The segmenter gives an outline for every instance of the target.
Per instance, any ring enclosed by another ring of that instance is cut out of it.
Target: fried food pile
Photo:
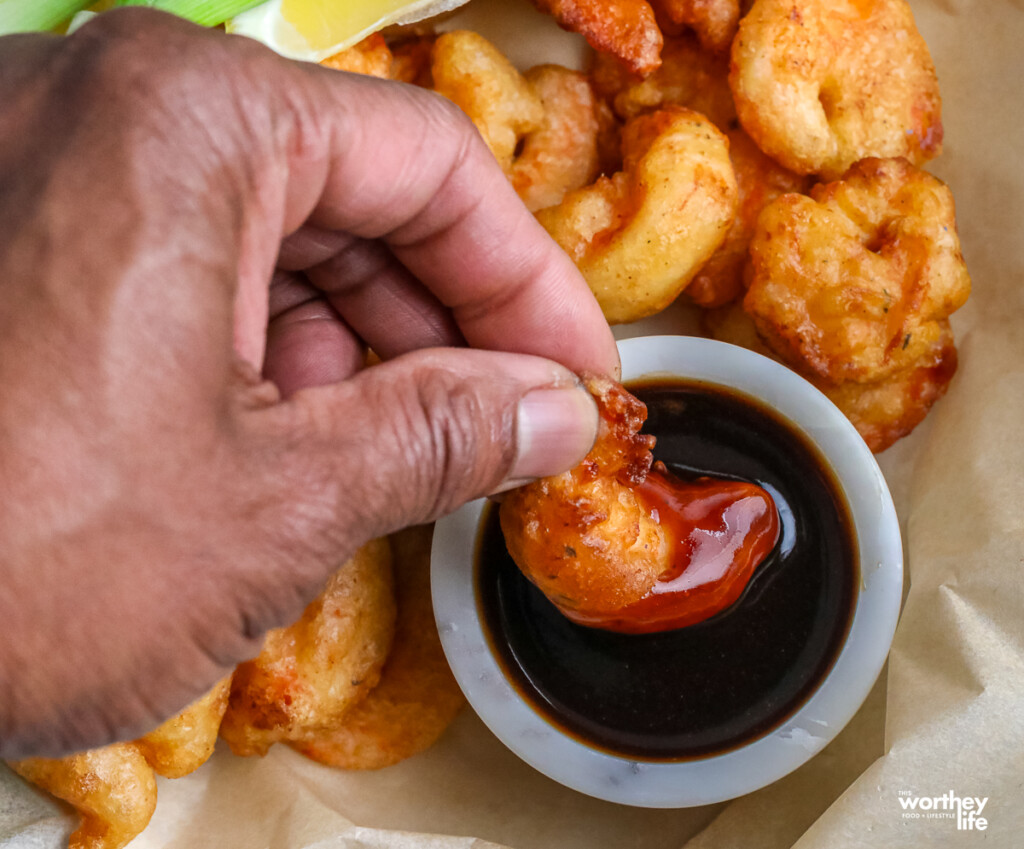
[[[354,770],[377,769],[397,763],[433,745],[465,703],[445,658],[433,616],[428,578],[432,527],[423,525],[368,543],[341,567],[294,625],[268,632],[260,655],[240,666],[208,694],[159,727],[135,742],[115,744],[58,759],[29,759],[9,764],[21,776],[76,808],[82,821],[69,839],[69,849],[120,849],[145,829],[157,805],[156,775],[177,779],[194,771],[211,756],[219,733],[238,755],[262,755],[276,742],[286,742],[309,757],[338,768]]]
[[[784,363],[815,384],[845,412],[874,452],[881,451],[912,430],[945,392],[958,363],[948,317],[967,300],[971,284],[960,249],[950,189],[920,167],[942,151],[941,103],[935,70],[906,0],[759,0],[741,5],[735,0],[536,0],[565,28],[584,34],[596,51],[586,75],[548,64],[520,72],[491,44],[475,33],[460,31],[366,42],[331,61],[336,66],[433,88],[457,104],[471,118],[522,199],[561,247],[574,259],[612,324],[636,321],[661,311],[684,292],[701,311],[706,334],[756,350]]]

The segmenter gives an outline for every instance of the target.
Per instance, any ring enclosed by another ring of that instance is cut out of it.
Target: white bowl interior
[[[764,402],[801,430],[827,459],[848,502],[858,548],[860,583],[849,632],[833,667],[810,697],[787,719],[769,733],[726,753],[678,762],[630,760],[584,745],[549,722],[514,690],[491,651],[479,617],[475,595],[474,562],[484,500],[473,502],[437,524],[432,551],[432,588],[436,618],[447,658],[467,699],[492,732],[527,763],[562,784],[601,799],[640,807],[685,807],[719,802],[754,791],[788,774],[821,750],[846,724],[866,698],[886,659],[898,618],[902,587],[902,547],[898,521],[888,488],[871,452],[843,414],[813,386],[780,364],[742,348],[696,337],[663,336],[630,338],[619,343],[625,382],[643,377],[674,376],[729,387]]]

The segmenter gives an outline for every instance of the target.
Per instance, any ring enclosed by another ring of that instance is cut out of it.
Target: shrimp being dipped
[[[621,386],[605,378],[590,377],[585,384],[598,402],[602,422],[594,448],[579,466],[563,474],[539,480],[509,493],[501,506],[500,519],[508,550],[519,568],[567,617],[578,624],[629,633],[669,630],[701,621],[735,602],[756,567],[773,549],[779,533],[778,513],[770,496],[755,484],[704,478],[683,482],[653,461],[654,438],[640,433],[647,408]]]

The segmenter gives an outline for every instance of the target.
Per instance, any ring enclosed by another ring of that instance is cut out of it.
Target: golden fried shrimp
[[[942,140],[941,103],[934,67],[924,40],[918,32],[907,0],[758,0],[742,22],[733,45],[730,81],[741,123],[760,148],[792,171],[835,179],[857,161],[866,157],[903,157],[918,165],[939,154]]]
[[[590,69],[595,90],[599,96],[607,100],[619,117],[626,120],[668,105],[682,106],[705,115],[723,132],[735,125],[737,118],[728,81],[728,59],[703,50],[692,35],[686,34],[679,37],[666,38],[662,53],[662,65],[646,78],[633,74],[612,57],[596,53]]]
[[[931,350],[943,333],[942,321],[966,301],[971,284],[959,247],[952,194],[941,181],[899,159],[868,159],[852,167],[842,181],[814,186],[810,197],[789,194],[780,196],[762,211],[751,244],[753,277],[743,305],[770,346],[799,370],[836,384],[848,381],[873,382],[903,370]]]
[[[508,492],[500,508],[500,521],[510,555],[529,578],[560,607],[610,613],[645,598],[671,561],[670,542],[663,528],[640,500],[632,487],[644,481],[653,463],[653,438],[639,433],[646,416],[646,407],[620,386],[605,378],[588,378],[587,387],[597,401],[602,416],[597,441],[587,458],[575,469]]]
[[[728,51],[736,33],[740,15],[739,0],[655,0],[655,7],[674,24],[686,26],[694,30],[704,48],[717,53],[724,53]]]
[[[723,244],[701,269],[685,291],[696,304],[706,308],[716,307],[730,302],[743,294],[745,274],[749,265],[749,247],[760,212],[767,204],[784,193],[804,193],[810,188],[810,178],[798,175],[784,168],[762,152],[740,128],[726,133],[730,143],[730,156],[737,182],[739,202],[736,215]]]
[[[432,55],[432,73],[434,89],[460,107],[471,119],[504,171],[509,173],[518,143],[526,134],[540,129],[544,118],[544,105],[526,80],[494,45],[476,33],[460,30],[444,33],[436,39]]]
[[[562,29],[581,34],[597,52],[613,55],[635,73],[646,74],[658,67],[662,41],[662,35],[648,0],[533,0],[539,11],[551,14]]]
[[[121,849],[145,829],[155,810],[157,798],[155,772],[170,778],[181,777],[195,770],[208,760],[213,751],[221,718],[225,709],[230,678],[225,678],[205,695],[153,731],[133,742],[117,743],[58,759],[34,758],[8,763],[12,769],[27,780],[73,806],[81,817],[80,827],[69,837],[69,849]]]
[[[108,746],[57,759],[34,758],[10,763],[12,769],[27,780],[73,806],[81,817],[80,826],[69,836],[68,849],[121,849],[145,829],[155,811],[157,794],[154,772],[137,747],[130,742]]]
[[[380,682],[369,694],[346,712],[337,727],[295,746],[303,754],[329,766],[347,769],[379,769],[399,762],[426,749],[436,741],[462,708],[465,700],[447,664],[434,619],[430,590],[430,550],[432,526],[421,526],[404,530],[390,538],[393,553],[398,613],[394,643],[383,669]]]
[[[673,476],[662,463],[652,463],[653,438],[638,433],[646,417],[646,407],[623,388],[607,379],[591,378],[585,382],[598,404],[601,420],[596,446],[578,467],[562,474],[532,483],[508,494],[500,509],[501,526],[510,555],[522,571],[568,619],[582,625],[629,633],[648,633],[684,627],[701,621],[728,607],[739,597],[758,564],[770,553],[778,538],[780,517],[768,492],[751,483],[700,478],[687,482]]]
[[[392,60],[389,75],[393,80],[428,88],[434,87],[431,68],[433,48],[436,38],[432,35],[402,40],[391,45]]]
[[[873,452],[879,453],[910,432],[923,420],[934,403],[944,395],[957,367],[957,352],[948,321],[943,321],[941,334],[932,347],[907,368],[879,381],[868,383],[846,382],[836,385],[810,375],[811,380],[847,417]],[[719,340],[738,345],[785,363],[758,335],[752,320],[738,303],[725,308],[708,311],[702,318],[706,333]]]
[[[631,322],[662,310],[675,299],[723,241],[736,211],[737,190],[725,137],[703,116],[685,109],[672,107],[632,119],[623,129],[623,171],[568,194],[561,204],[537,212],[537,219],[575,262],[594,292],[609,323]]]
[[[214,750],[221,721],[226,710],[231,680],[230,676],[220,682],[204,696],[151,732],[138,739],[136,743],[146,760],[157,774],[170,778],[177,778],[189,774],[208,760]]]
[[[554,65],[543,65],[531,69],[524,76],[543,105],[543,116],[539,127],[523,137],[520,152],[511,163],[508,172],[509,180],[529,210],[533,211],[559,203],[568,191],[578,189],[594,180],[599,173],[598,142],[599,125],[594,94],[585,75]]]
[[[238,666],[233,675],[228,707],[221,726],[221,735],[237,755],[263,755],[274,742],[308,740],[324,729],[333,727],[346,710],[376,685],[393,636],[395,617],[390,551],[386,540],[375,540],[362,547],[330,580],[321,595],[308,606],[299,620],[292,625],[269,632],[259,656]]]
[[[391,77],[392,61],[392,54],[384,39],[379,33],[375,33],[353,46],[321,61],[321,65],[338,70],[373,76],[386,79]]]

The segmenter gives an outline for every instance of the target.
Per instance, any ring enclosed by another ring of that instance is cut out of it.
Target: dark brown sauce
[[[769,732],[802,705],[831,668],[849,628],[857,587],[856,549],[849,511],[831,471],[816,449],[777,414],[747,396],[694,382],[650,381],[628,386],[649,408],[645,431],[658,437],[654,456],[685,481],[710,476],[752,482],[769,490],[781,516],[782,529],[777,547],[758,568],[738,600],[723,612],[690,627],[653,634],[622,634],[576,625],[564,617],[520,572],[506,551],[496,508],[487,508],[478,545],[476,592],[484,628],[504,670],[526,700],[550,722],[589,744],[617,755],[645,760],[680,760],[722,753]]]

